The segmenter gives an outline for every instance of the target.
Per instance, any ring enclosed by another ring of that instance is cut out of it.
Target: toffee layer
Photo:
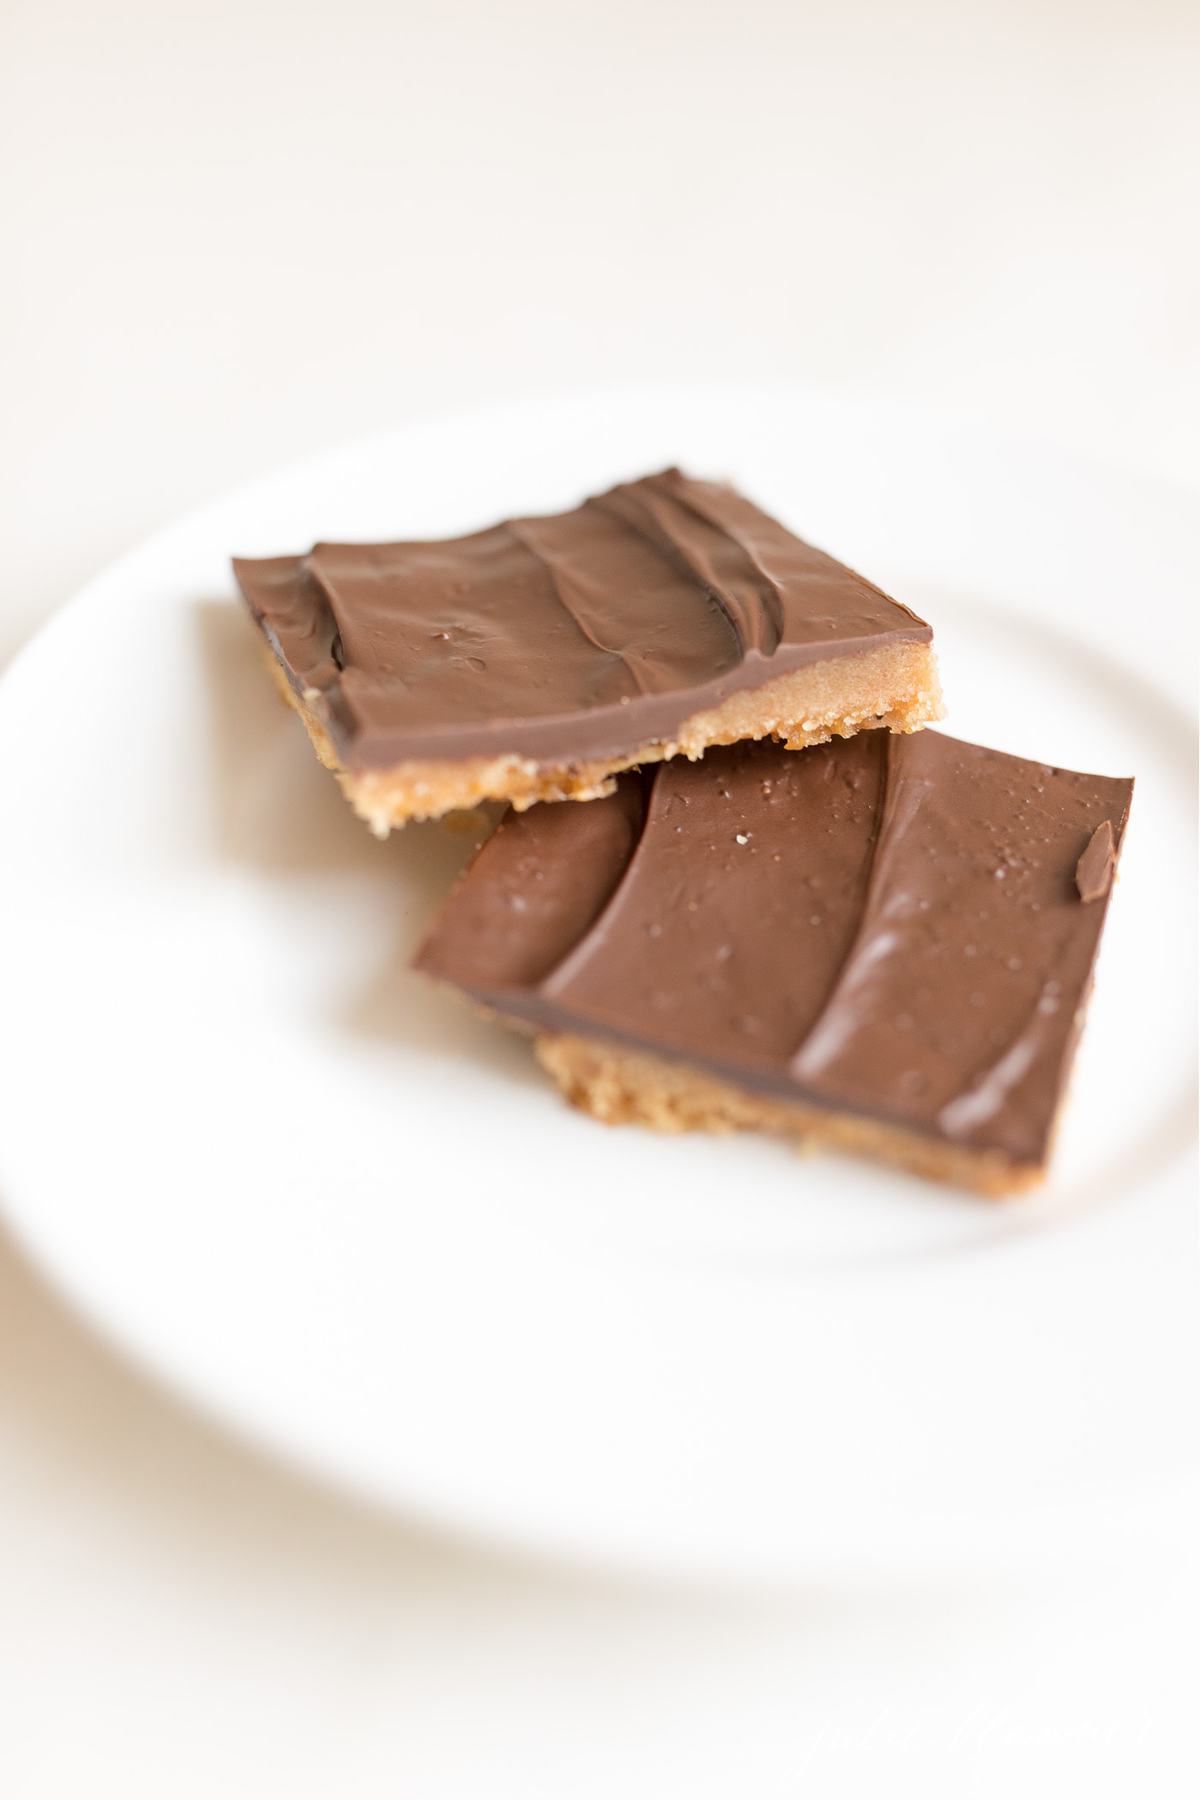
[[[318,757],[336,776],[354,810],[381,836],[410,819],[434,818],[488,801],[508,802],[520,811],[539,802],[567,800],[589,801],[612,792],[619,772],[681,755],[696,760],[711,746],[775,736],[793,750],[851,735],[868,725],[902,733],[922,728],[939,705],[936,674],[927,645],[898,643],[811,665],[774,679],[760,689],[735,692],[719,705],[684,721],[673,740],[645,743],[618,759],[539,764],[515,755],[403,762],[381,770],[343,770],[328,734],[292,690],[274,656],[268,656],[269,668],[282,694],[302,718]]]

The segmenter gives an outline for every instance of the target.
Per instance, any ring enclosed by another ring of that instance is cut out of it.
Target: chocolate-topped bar
[[[865,1151],[994,1194],[1021,1188],[1042,1174],[1083,1015],[1133,783],[1045,766],[927,732],[909,737],[873,732],[794,756],[772,744],[741,745],[621,777],[615,794],[588,807],[543,807],[506,817],[461,878],[416,963],[537,1037],[539,1056],[571,1099],[600,1118],[676,1129],[766,1126]]]
[[[795,749],[876,725],[910,732],[940,714],[930,627],[867,580],[803,541],[730,487],[689,478],[674,468],[612,489],[559,516],[513,519],[457,540],[379,544],[318,544],[307,554],[234,562],[238,583],[271,654],[272,670],[356,809],[380,834],[411,817],[432,817],[491,797],[523,808],[538,800],[591,799],[610,791],[614,772],[680,754],[696,759],[711,745],[773,735]]]

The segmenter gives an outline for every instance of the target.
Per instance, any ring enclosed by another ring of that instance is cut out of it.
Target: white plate
[[[878,1563],[1067,1539],[1196,1479],[1192,1073],[1191,626],[1199,555],[1192,497],[907,412],[792,391],[692,390],[564,399],[414,426],[282,472],[188,518],[96,580],[33,644],[0,688],[0,820],[7,859],[0,1160],[4,1200],[17,1234],[90,1316],[194,1399],[285,1453],[389,1504],[547,1550],[666,1568],[795,1574],[844,1560]],[[381,846],[353,818],[268,686],[232,594],[226,559],[340,537],[441,535],[516,509],[554,508],[601,484],[672,460],[737,479],[783,517],[926,612],[938,634],[953,731],[1052,762],[1139,778],[1126,854],[1053,1181],[1036,1198],[1002,1207],[848,1160],[801,1157],[771,1140],[672,1140],[602,1128],[567,1110],[536,1074],[526,1047],[408,975],[405,960],[468,845],[439,826],[412,827]]]

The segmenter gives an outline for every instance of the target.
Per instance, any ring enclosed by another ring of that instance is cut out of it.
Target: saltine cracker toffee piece
[[[870,582],[803,541],[730,487],[668,471],[617,487],[562,515],[517,519],[453,540],[383,544],[319,544],[307,554],[233,562],[238,583],[265,643],[272,672],[357,812],[380,834],[410,818],[434,817],[491,799],[524,808],[538,801],[597,798],[610,792],[616,772],[680,755],[695,759],[711,746],[774,736],[794,750],[877,725],[906,733],[941,715],[930,627]]]
[[[1084,1011],[1133,783],[1048,767],[928,732],[909,737],[873,731],[796,756],[771,743],[740,745],[621,777],[614,794],[589,806],[509,812],[460,880],[419,955],[416,965],[537,1038],[538,1055],[566,1095],[597,1118],[669,1129],[764,1127],[868,1154],[997,1196],[1026,1187],[1043,1174]]]

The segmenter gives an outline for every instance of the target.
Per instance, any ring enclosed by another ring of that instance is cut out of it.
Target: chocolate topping
[[[1114,873],[1116,852],[1111,821],[1105,818],[1096,828],[1076,866],[1075,879],[1080,898],[1085,903],[1093,902],[1108,893]]]
[[[807,664],[897,641],[929,641],[929,626],[866,580],[795,536],[732,489],[669,470],[613,489],[562,515],[511,520],[466,537],[445,541],[365,545],[319,544],[307,555],[233,562],[241,590],[292,684],[330,734],[344,767],[363,770],[411,759],[451,759],[512,753],[549,763],[626,756],[650,742],[667,740],[688,716]]]
[[[1108,903],[1080,907],[1074,874],[1106,827],[1119,847],[1133,783],[1045,767],[929,732],[907,737],[874,732],[795,754],[769,743],[738,745],[621,778],[614,796],[582,806],[543,806],[507,816],[460,882],[417,959],[419,968],[461,986],[479,1001],[540,1031],[595,1033],[667,1055],[772,1096],[826,1104],[1029,1163],[1044,1159]]]

